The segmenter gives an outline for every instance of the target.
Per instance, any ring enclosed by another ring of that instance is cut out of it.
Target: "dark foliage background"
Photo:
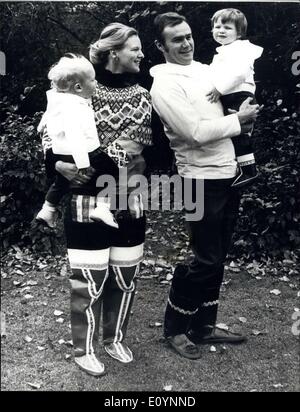
[[[0,102],[1,138],[1,164],[0,168],[2,245],[6,248],[11,244],[28,245],[37,251],[52,249],[57,234],[30,222],[41,205],[47,187],[39,138],[36,132],[36,127],[45,107],[45,92],[48,88],[47,73],[50,66],[65,52],[72,51],[87,55],[87,46],[97,38],[102,28],[108,23],[117,20],[133,26],[139,30],[143,45],[145,57],[141,74],[141,83],[148,88],[152,85],[147,71],[152,65],[162,62],[162,57],[155,48],[152,27],[153,19],[158,12],[177,11],[187,16],[193,30],[195,43],[195,59],[209,64],[216,48],[210,33],[210,18],[216,10],[226,7],[237,7],[245,13],[249,22],[248,36],[251,41],[264,47],[263,57],[256,63],[257,98],[265,107],[257,123],[254,136],[256,157],[260,168],[260,177],[256,184],[243,193],[240,218],[235,238],[233,253],[248,259],[255,258],[266,259],[273,256],[295,257],[300,244],[300,192],[299,181],[300,155],[299,118],[300,114],[299,97],[300,88],[299,73],[292,74],[292,65],[296,63],[292,58],[294,52],[300,49],[300,11],[298,3],[254,3],[160,2],[1,2],[1,49],[6,55],[6,75],[1,78],[2,97]],[[157,150],[151,154],[151,168],[166,170],[170,168],[171,156],[166,156],[166,140],[160,135],[157,139]]]

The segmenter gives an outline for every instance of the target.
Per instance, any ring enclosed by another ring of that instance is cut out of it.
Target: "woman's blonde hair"
[[[51,67],[48,74],[48,78],[51,82],[51,87],[56,89],[61,92],[66,92],[72,89],[73,86],[77,83],[83,84],[88,71],[94,70],[92,64],[84,56],[77,54],[71,53],[67,53],[56,63]]]
[[[134,35],[138,36],[138,33],[135,29],[121,23],[115,22],[106,26],[102,31],[98,40],[90,45],[89,50],[89,57],[91,62],[95,65],[100,65],[104,66],[107,63],[110,50],[119,50],[123,48],[124,44],[128,39],[130,37]]]

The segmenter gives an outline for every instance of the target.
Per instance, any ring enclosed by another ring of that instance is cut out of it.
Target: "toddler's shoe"
[[[96,221],[100,221],[112,227],[116,228],[120,227],[119,226],[114,217],[114,216],[109,209],[106,204],[102,203],[104,204],[98,204],[94,210],[90,212],[90,219]]]
[[[81,369],[90,375],[96,376],[100,376],[104,374],[105,370],[104,364],[99,361],[94,354],[88,354],[79,357],[75,357],[75,362],[78,366]]]
[[[42,221],[47,224],[50,228],[54,228],[55,226],[56,221],[57,217],[57,212],[55,207],[52,207],[44,204],[42,208],[38,213],[35,220]]]

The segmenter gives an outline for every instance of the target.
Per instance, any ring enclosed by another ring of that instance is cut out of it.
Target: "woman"
[[[135,197],[129,210],[117,212],[118,229],[89,220],[89,211],[95,207],[96,197],[81,195],[79,184],[95,186],[95,179],[78,174],[75,165],[58,161],[55,166],[56,170],[72,182],[73,188],[72,198],[65,217],[65,230],[67,241],[68,255],[72,272],[70,279],[71,287],[71,325],[76,364],[87,373],[98,376],[104,373],[104,366],[95,355],[95,349],[97,344],[101,304],[103,308],[103,341],[106,352],[112,357],[126,364],[134,359],[132,353],[124,341],[136,284],[135,280],[143,257],[143,246],[145,234],[145,221],[140,197]],[[149,93],[136,83],[135,75],[140,69],[140,63],[143,57],[140,40],[137,33],[134,29],[119,23],[112,23],[102,30],[99,40],[90,46],[90,59],[94,66],[98,83],[92,101],[100,144],[102,149],[121,166],[126,167],[131,174],[139,173],[144,169],[142,151],[145,145],[151,144],[151,102]],[[114,174],[108,163],[103,168],[103,174]]]

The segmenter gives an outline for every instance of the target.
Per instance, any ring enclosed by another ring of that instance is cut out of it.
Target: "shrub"
[[[275,96],[273,99],[266,95],[266,106],[256,126],[254,136],[256,157],[259,165],[260,176],[256,184],[247,190],[242,196],[238,226],[235,236],[235,254],[243,254],[249,257],[288,256],[290,252],[299,248],[300,242],[300,198],[299,194],[300,182],[299,176],[300,164],[300,118],[299,113],[285,106],[285,102]]]
[[[0,194],[1,212],[1,229],[2,237],[1,241],[4,249],[13,243],[30,244],[36,250],[46,250],[52,247],[55,234],[49,229],[36,224],[31,224],[34,215],[43,201],[47,185],[43,164],[43,155],[39,137],[36,131],[37,125],[41,117],[41,113],[36,113],[33,117],[21,116],[17,113],[18,106],[12,106],[5,97],[0,103],[0,110],[1,114],[3,131],[1,139],[1,146],[0,150],[1,156],[0,176],[1,190]]]

